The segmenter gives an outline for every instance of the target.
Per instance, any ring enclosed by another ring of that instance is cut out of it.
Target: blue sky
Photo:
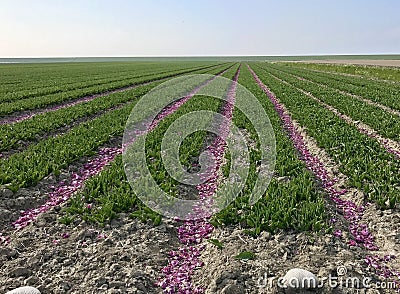
[[[369,54],[400,53],[400,0],[388,0],[365,1],[357,0],[306,0],[300,1],[236,0],[140,0],[106,0],[35,0],[0,0],[0,57],[30,57],[95,56],[186,56],[209,55],[304,55],[327,54]]]

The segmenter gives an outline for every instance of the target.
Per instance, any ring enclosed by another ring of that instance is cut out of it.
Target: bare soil
[[[344,64],[363,65],[386,66],[391,67],[400,67],[400,60],[380,60],[356,59],[342,60],[338,59],[336,60],[313,60],[295,61],[295,62],[316,63],[340,64]]]

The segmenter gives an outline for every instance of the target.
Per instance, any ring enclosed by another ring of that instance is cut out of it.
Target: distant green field
[[[388,60],[400,60],[400,54],[387,54],[385,55],[314,55],[292,56],[203,56],[173,57],[80,57],[58,58],[0,58],[0,63],[43,63],[66,62],[115,62],[138,61],[217,61],[289,61],[312,60],[338,60],[349,59]]]

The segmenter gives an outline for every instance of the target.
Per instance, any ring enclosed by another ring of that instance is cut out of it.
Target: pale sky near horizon
[[[192,56],[215,55],[308,55],[331,54],[400,54],[400,1],[394,0],[334,0],[273,1],[251,0],[244,1],[226,0],[144,0],[140,1],[108,0],[80,0],[0,0],[0,57],[57,57],[88,56]]]

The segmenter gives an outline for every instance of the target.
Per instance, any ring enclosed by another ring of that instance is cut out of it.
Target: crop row
[[[3,77],[0,85],[23,84],[32,85],[33,87],[38,86],[35,82],[42,84],[44,79],[50,76],[54,77],[54,80],[49,81],[49,85],[54,85],[60,83],[64,83],[67,81],[77,81],[91,77],[95,78],[102,77],[109,73],[113,75],[119,72],[126,72],[135,68],[143,69],[150,66],[155,63],[144,62],[134,63],[99,63],[72,63],[49,63],[40,65],[27,63],[25,64],[1,64],[0,69]]]
[[[25,144],[44,134],[54,131],[58,128],[67,126],[72,123],[81,118],[90,116],[135,99],[150,90],[153,85],[149,85],[141,87],[122,93],[111,94],[104,99],[96,99],[92,101],[83,103],[56,111],[38,115],[28,120],[13,124],[8,124],[0,125],[0,151],[6,151],[15,148],[21,145],[21,140]]]
[[[324,196],[313,174],[307,169],[291,139],[273,103],[267,98],[246,67],[242,66],[238,81],[254,94],[266,111],[274,128],[277,152],[275,173],[266,193],[255,205],[248,205],[256,177],[259,154],[258,137],[249,120],[239,109],[234,108],[233,123],[248,135],[253,143],[250,149],[250,173],[244,189],[234,203],[214,217],[211,222],[214,226],[242,223],[254,236],[264,230],[274,232],[284,229],[305,230],[319,230],[327,227]],[[19,187],[33,185],[52,172],[57,175],[61,169],[84,156],[90,156],[112,136],[121,137],[128,115],[139,97],[156,84],[107,96],[107,99],[96,99],[90,102],[45,115],[33,121],[32,128],[37,127],[37,134],[52,131],[51,120],[53,116],[58,128],[63,123],[68,124],[79,117],[95,113],[124,102],[123,108],[110,111],[97,118],[73,128],[64,135],[43,141],[21,153],[0,162],[0,184],[11,184],[10,188],[15,190]],[[268,69],[251,65],[259,76],[281,99],[298,122],[307,127],[307,132],[317,140],[319,146],[325,149],[342,167],[341,171],[348,175],[354,174],[350,179],[350,184],[362,189],[370,197],[383,206],[392,206],[400,201],[399,192],[399,162],[385,152],[376,142],[361,134],[292,86],[285,85],[273,78]],[[71,198],[69,203],[62,213],[61,221],[67,224],[72,222],[76,214],[82,215],[83,219],[104,224],[121,212],[133,212],[131,216],[152,220],[154,224],[160,223],[162,217],[145,206],[134,194],[126,178],[120,149],[112,148],[99,155],[102,164],[93,165],[93,172],[84,177],[73,177],[74,182],[85,187]],[[168,175],[162,163],[160,148],[163,135],[174,120],[190,112],[203,109],[217,112],[223,104],[217,99],[204,96],[196,96],[185,103],[175,112],[164,119],[147,135],[146,144],[147,163],[153,176],[162,188],[175,196],[179,195],[179,184]],[[163,288],[172,285],[178,289],[188,288],[192,271],[201,264],[199,250],[179,250],[171,253],[172,266],[165,269],[171,280],[164,284]],[[199,153],[203,150],[208,134],[203,131],[194,133],[185,139],[181,147],[181,162],[189,169],[196,169]],[[202,230],[194,231],[192,226],[182,227],[178,233],[179,239],[196,243],[198,235],[208,236],[212,228],[202,223],[196,223]],[[8,136],[14,136],[18,132],[11,127]],[[236,67],[228,71],[224,76],[231,77]],[[96,172],[106,164],[111,164],[100,173]],[[29,217],[29,213],[19,221],[23,224]],[[20,138],[35,137],[28,132]],[[92,168],[90,164],[83,167],[88,170]],[[24,124],[14,124],[20,126],[22,131]],[[75,183],[73,193],[78,190]],[[229,164],[229,154],[225,156]]]
[[[35,145],[30,146],[24,151],[20,153],[14,154],[8,158],[0,161],[0,185],[7,184],[11,184],[10,188],[16,190],[20,187],[25,187],[33,185],[52,172],[56,174],[59,173],[60,169],[65,168],[74,161],[82,157],[93,155],[95,150],[100,146],[104,145],[112,137],[117,136],[121,136],[125,126],[126,121],[132,108],[136,104],[137,99],[127,103],[124,107],[106,113],[92,120],[79,125],[73,128],[65,134],[42,141]]]
[[[295,120],[307,129],[308,134],[315,139],[319,147],[325,149],[328,154],[341,167],[340,171],[348,177],[348,181],[349,186],[362,189],[369,199],[374,201],[383,207],[393,207],[400,202],[400,191],[398,185],[400,180],[398,171],[400,167],[400,161],[396,160],[394,156],[386,152],[378,142],[359,132],[356,127],[348,124],[330,111],[324,108],[317,102],[292,86],[285,85],[276,80],[266,69],[254,66],[254,70],[263,82],[275,93],[290,112]]]
[[[257,149],[250,150],[250,173],[245,188],[234,203],[214,217],[212,221],[214,225],[237,223],[246,223],[250,232],[257,235],[263,230],[274,232],[281,229],[309,230],[310,229],[319,230],[325,226],[326,215],[324,209],[324,201],[321,193],[315,184],[313,176],[305,167],[304,163],[299,160],[293,146],[282,127],[280,121],[269,100],[265,99],[265,95],[252,78],[248,70],[242,67],[242,72],[239,79],[259,100],[264,107],[274,127],[277,145],[277,153],[276,173],[264,197],[254,207],[248,204],[250,194],[256,178],[256,167],[259,157]],[[123,170],[121,158],[117,157],[116,161],[98,176],[91,179],[86,183],[83,191],[71,200],[67,213],[62,220],[69,223],[76,213],[83,214],[85,218],[99,222],[103,222],[113,217],[119,212],[120,208],[111,209],[118,203],[128,203],[124,210],[128,208],[130,203],[127,198],[131,191]],[[147,151],[148,164],[151,168],[153,176],[164,190],[178,196],[177,182],[170,178],[163,167],[159,152],[159,146],[164,131],[174,119],[190,111],[202,109],[215,109],[219,105],[202,96],[187,103],[175,114],[170,116],[148,135],[149,139]],[[190,168],[197,164],[196,158],[203,145],[205,132],[198,132],[184,140],[181,149],[181,161]],[[250,121],[239,110],[235,108],[233,122],[244,131],[252,133],[251,137],[257,141],[257,136],[252,129]],[[133,215],[143,218],[150,218],[159,222],[159,218],[149,209],[144,207],[135,200],[136,205],[141,206]],[[93,204],[90,209],[86,208],[88,203]]]
[[[94,154],[94,150],[109,141],[110,137],[121,134],[127,117],[135,102],[130,102],[125,107],[107,113],[91,121],[82,124],[72,129],[64,135],[47,139],[29,147],[23,152],[15,154],[0,162],[0,184],[13,184],[9,187],[14,191],[21,187],[25,187],[34,185],[43,178],[51,173],[57,174],[62,168],[66,168],[72,162],[84,156],[89,156]]]
[[[341,74],[345,74],[354,76],[360,78],[381,79],[379,80],[394,82],[400,82],[400,70],[397,68],[392,68],[379,66],[361,65],[347,65],[327,64],[305,63],[291,63],[290,66],[303,68],[308,69]]]
[[[260,158],[258,147],[250,148],[250,166],[248,179],[243,190],[233,203],[214,217],[212,222],[215,226],[241,223],[246,226],[250,234],[258,235],[262,231],[276,232],[280,230],[294,229],[299,231],[310,230],[320,230],[326,227],[326,215],[324,207],[324,199],[315,182],[313,176],[306,168],[305,164],[298,158],[296,150],[286,133],[272,103],[267,99],[261,88],[257,85],[248,69],[243,66],[238,81],[249,90],[259,101],[265,110],[274,129],[276,144],[276,162],[274,175],[264,196],[253,206],[249,205],[249,199],[257,177],[257,163]],[[257,146],[257,135],[248,118],[237,109],[235,109],[233,119],[234,124],[247,133]]]
[[[319,86],[327,88],[333,89],[338,93],[351,97],[366,103],[373,106],[377,107],[383,110],[396,116],[400,116],[400,111],[398,111],[387,106],[371,100],[358,95],[353,94],[336,88],[331,86],[327,80],[327,82],[323,84],[319,82],[313,81],[307,79],[302,76],[297,75],[291,72],[285,71],[287,73],[296,78],[300,80],[304,80],[318,85]]]
[[[238,77],[240,73],[240,65],[231,82],[227,84],[223,94],[226,99],[219,113],[226,118],[222,123],[217,117],[212,118],[210,123],[218,134],[218,136],[213,137],[211,143],[206,143],[206,151],[212,154],[214,158],[214,166],[208,166],[204,172],[208,179],[203,183],[196,185],[196,189],[198,193],[198,203],[194,209],[194,219],[184,221],[177,229],[178,240],[183,244],[178,248],[169,252],[169,258],[168,263],[162,270],[162,275],[158,284],[167,294],[178,293],[204,293],[203,289],[197,286],[192,283],[192,276],[195,270],[204,265],[200,259],[200,255],[205,246],[199,245],[204,239],[209,238],[213,230],[213,226],[208,221],[210,214],[210,209],[220,181],[219,172],[220,168],[223,163],[224,155],[227,146],[226,139],[229,133],[235,103]]]
[[[266,67],[263,68],[269,71],[268,72],[298,88],[302,89],[312,94],[322,101],[338,110],[340,112],[350,117],[355,121],[361,121],[367,124],[374,129],[380,134],[385,137],[392,139],[396,141],[400,141],[400,117],[396,115],[389,113],[382,109],[359,100],[337,92],[333,89],[322,87],[306,80],[300,80],[288,74]]]
[[[362,221],[366,208],[365,204],[358,205],[354,202],[350,200],[344,199],[348,193],[347,189],[343,189],[337,186],[338,179],[334,175],[330,175],[324,162],[310,152],[305,141],[305,137],[294,123],[290,115],[285,108],[273,93],[264,85],[256,74],[252,71],[254,78],[266,94],[273,104],[283,123],[291,139],[299,153],[302,159],[306,164],[308,169],[312,171],[315,176],[321,181],[322,187],[331,200],[336,206],[339,211],[347,221],[349,226],[348,230],[351,235],[351,239],[344,238],[342,231],[338,230],[333,233],[336,237],[345,239],[350,246],[359,246],[364,248],[367,252],[379,250],[375,237],[369,229],[369,225]],[[381,256],[375,255],[366,255],[365,262],[370,266],[376,269],[378,274],[385,279],[390,278],[395,279],[395,283],[399,284],[400,272],[386,263],[397,257],[391,255]]]
[[[145,219],[149,218],[156,222],[160,222],[160,217],[151,210],[143,205],[140,201],[136,200],[132,190],[126,178],[121,156],[117,156],[116,161],[99,175],[87,181],[83,190],[71,199],[70,204],[62,221],[69,222],[73,219],[75,214],[82,214],[84,219],[102,223],[113,218],[118,212],[131,210],[135,207],[129,204],[133,203],[137,205],[133,216]],[[197,110],[204,110],[217,111],[222,102],[215,98],[204,96],[195,96],[185,103],[174,113],[170,115],[160,122],[156,128],[146,135],[146,157],[148,166],[151,173],[155,180],[165,192],[169,193],[174,196],[178,196],[177,182],[173,178],[169,176],[162,163],[160,150],[161,146],[161,141],[165,132],[174,120],[187,113]],[[197,156],[203,146],[205,136],[206,132],[200,131],[194,133],[190,136],[191,140],[185,140],[181,146],[181,157],[185,165],[190,168],[193,161],[189,163],[189,159]],[[236,67],[235,67],[223,74],[228,77]],[[112,203],[126,203],[123,208]],[[92,204],[90,210],[87,209],[87,203]]]
[[[28,98],[26,99],[2,103],[0,105],[0,116],[7,115],[17,111],[30,110],[37,109],[42,107],[76,99],[90,95],[93,95],[104,92],[148,82],[163,78],[167,78],[176,75],[191,72],[197,68],[193,69],[173,70],[167,73],[161,73],[153,75],[151,77],[140,77],[123,81],[119,81],[107,84],[94,86],[82,89],[73,90],[68,92],[64,92],[37,97]]]
[[[84,80],[82,76],[79,81],[71,82],[61,83],[57,80],[58,85],[52,85],[52,83],[48,81],[48,77],[44,77],[40,85],[36,84],[36,88],[32,89],[23,89],[22,87],[16,86],[12,89],[9,89],[1,91],[0,102],[7,102],[24,99],[32,97],[37,97],[49,94],[53,94],[87,87],[92,86],[123,80],[129,78],[133,78],[144,75],[153,74],[160,72],[160,70],[158,69],[154,71],[153,69],[146,69],[138,70],[134,72],[121,72],[116,76],[111,75],[98,78],[93,77],[89,80]]]
[[[3,77],[0,83],[0,94],[9,93],[15,91],[32,91],[34,94],[37,90],[41,91],[47,88],[57,87],[61,88],[78,83],[84,82],[97,81],[103,79],[116,79],[121,77],[138,73],[148,73],[167,70],[200,67],[213,64],[211,63],[201,62],[183,63],[161,63],[163,64],[148,62],[135,62],[131,63],[74,63],[52,64],[43,64],[39,67],[35,65],[26,64],[0,65],[0,71]]]
[[[8,92],[0,96],[0,103],[14,101],[34,97],[40,97],[46,95],[61,93],[61,92],[66,94],[74,90],[82,90],[86,88],[90,88],[118,82],[122,83],[131,82],[135,79],[138,78],[150,77],[159,74],[169,73],[173,71],[192,69],[196,69],[196,68],[184,66],[178,64],[172,68],[165,65],[156,67],[140,68],[126,72],[119,72],[117,77],[108,75],[97,79],[82,80],[72,83],[62,84],[55,86],[49,86],[49,82],[45,79],[43,81],[43,87],[39,86],[33,90],[32,89],[26,90],[19,90],[15,89],[11,92]],[[201,66],[197,68],[205,68]]]
[[[394,122],[392,121],[400,120],[400,117],[394,111],[389,111],[388,115],[392,116],[387,118],[384,114],[388,111],[381,105],[376,105],[373,103],[369,103],[361,99],[358,99],[343,93],[338,93],[338,96],[342,95],[347,98],[347,102],[336,98],[332,92],[327,95],[322,95],[318,97],[310,92],[302,88],[296,86],[294,83],[298,80],[312,84],[316,87],[320,87],[329,91],[333,91],[329,87],[306,80],[302,78],[298,79],[293,75],[288,75],[296,78],[294,81],[283,80],[272,74],[276,79],[283,83],[294,87],[306,95],[318,102],[322,106],[331,111],[349,124],[354,125],[361,133],[365,134],[371,138],[376,139],[388,152],[393,154],[398,158],[400,158],[400,146],[396,136],[395,140],[382,135],[382,129],[375,130],[375,129],[361,121],[362,116],[358,115],[353,106],[354,105],[344,104],[353,102],[356,106],[369,109],[373,114],[372,118],[368,116],[363,119],[374,126],[379,126],[381,127]],[[379,114],[383,115],[383,119],[374,119]],[[365,109],[362,113],[366,114]],[[390,134],[395,134],[395,132],[391,132]],[[353,118],[349,115],[356,116]],[[344,102],[341,105],[340,102]],[[321,99],[320,97],[325,97]],[[378,123],[381,120],[382,122]]]
[[[354,77],[340,76],[334,74],[328,73],[316,72],[309,70],[286,66],[270,65],[269,67],[281,70],[286,72],[295,74],[313,81],[321,83],[326,85],[352,94],[361,96],[365,98],[389,107],[396,110],[400,110],[400,103],[398,97],[400,93],[400,86]]]
[[[90,158],[79,171],[71,173],[69,180],[64,180],[54,187],[52,192],[48,194],[49,199],[45,203],[38,207],[23,211],[21,215],[13,224],[15,228],[19,229],[24,227],[30,223],[43,213],[55,206],[57,206],[66,201],[77,191],[81,188],[87,180],[94,176],[99,174],[106,165],[114,161],[115,157],[122,153],[122,147],[118,148],[101,148],[94,157]],[[212,81],[212,79],[207,79],[204,84],[198,85],[191,89],[189,93],[183,98],[163,109],[152,122],[143,122],[146,128],[141,135],[143,135],[157,127],[157,126],[164,118],[173,113],[189,100],[203,87]],[[2,242],[8,242],[11,240],[8,237],[0,236]],[[160,218],[156,214],[154,221]],[[68,223],[68,217],[62,220]],[[106,206],[106,210],[109,210],[110,206]],[[118,202],[114,204],[119,205],[122,203]],[[91,209],[91,204],[86,208]],[[128,147],[129,145],[124,146]]]
[[[25,111],[9,116],[2,120],[0,120],[0,124],[8,124],[21,122],[29,119],[37,115],[55,111],[65,108],[68,108],[84,102],[89,102],[97,98],[107,96],[114,93],[123,92],[138,87],[139,85],[143,85],[158,81],[164,80],[181,74],[183,73],[176,73],[178,74],[173,74],[166,77],[161,77],[155,80],[151,79],[142,83],[126,86],[124,87],[106,91],[101,93],[82,97],[77,99],[71,100],[67,102],[63,102],[43,108],[41,108],[29,111]],[[206,73],[211,70],[222,67],[223,66],[211,66],[213,67],[208,67],[195,71],[197,73]],[[193,71],[189,71],[191,74]]]
[[[116,93],[103,97],[99,97],[91,101],[82,103],[56,111],[34,116],[32,119],[26,120],[18,123],[10,124],[0,125],[0,151],[4,151],[9,150],[18,146],[22,140],[24,144],[31,141],[39,136],[39,137],[46,133],[54,131],[58,128],[67,126],[79,119],[90,116],[117,106],[142,96],[152,88],[161,82],[154,82],[149,85],[138,86],[137,88],[123,92]],[[213,68],[211,72],[215,72],[224,68],[222,67],[216,67],[218,68]],[[204,73],[210,70],[201,70],[195,73]]]
[[[91,179],[86,183],[83,191],[71,199],[70,205],[66,210],[67,214],[61,220],[65,222],[71,222],[74,214],[83,214],[84,218],[101,223],[113,217],[120,211],[128,211],[137,210],[131,215],[144,219],[152,219],[157,225],[160,221],[160,216],[156,214],[141,204],[134,195],[127,181],[120,156],[118,156],[115,162],[98,176]],[[153,175],[163,188],[171,192],[167,187],[172,182],[172,178],[165,176],[158,163],[161,162],[161,155],[159,152],[161,145],[161,140],[166,130],[175,119],[190,112],[198,110],[205,109],[215,112],[220,108],[221,103],[218,99],[204,96],[196,96],[185,103],[173,114],[169,116],[158,125],[153,131],[149,133],[146,139],[146,150],[151,150],[147,155],[148,160],[148,165]],[[187,159],[198,154],[204,142],[205,132],[195,132],[192,137],[191,143],[189,148],[183,148],[183,153]],[[174,270],[180,271],[180,279],[188,278],[189,273],[185,272],[187,267],[178,267]],[[225,75],[230,75],[233,70],[228,70]],[[184,285],[175,285],[179,287],[184,287]],[[172,273],[173,279],[177,277]],[[187,260],[186,262],[194,262]]]

